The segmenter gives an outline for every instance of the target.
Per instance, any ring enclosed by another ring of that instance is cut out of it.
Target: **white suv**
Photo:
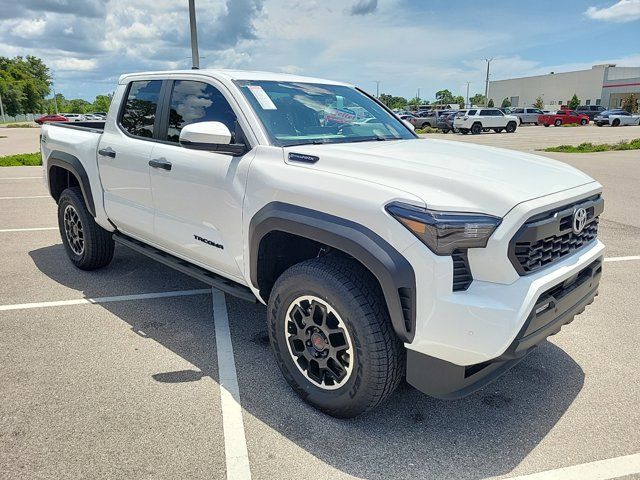
[[[477,134],[492,129],[499,134],[504,130],[508,133],[512,133],[516,131],[518,120],[516,116],[510,115],[506,115],[497,108],[477,108],[459,112],[454,121],[454,127],[464,134],[470,133]]]

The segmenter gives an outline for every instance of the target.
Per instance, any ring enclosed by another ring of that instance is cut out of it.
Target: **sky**
[[[300,74],[349,82],[375,94],[378,80],[381,92],[413,98],[420,88],[420,98],[431,100],[437,90],[448,88],[455,94],[466,95],[466,82],[470,82],[470,94],[484,91],[486,58],[492,58],[491,79],[500,79],[592,68],[594,64],[615,63],[621,66],[640,66],[640,0],[538,0],[534,1],[482,0],[196,0],[201,67],[250,69]],[[0,56],[33,55],[40,57],[52,68],[55,89],[69,98],[93,99],[96,95],[112,92],[119,76],[126,72],[190,68],[188,0],[0,0]]]

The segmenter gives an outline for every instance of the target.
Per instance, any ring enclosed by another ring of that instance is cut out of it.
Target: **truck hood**
[[[406,140],[295,146],[285,148],[285,159],[292,153],[317,156],[319,160],[314,164],[289,163],[381,184],[421,198],[428,209],[485,213],[502,217],[515,206],[522,202],[594,182],[592,178],[571,166],[539,156],[515,151],[466,143],[431,139]]]

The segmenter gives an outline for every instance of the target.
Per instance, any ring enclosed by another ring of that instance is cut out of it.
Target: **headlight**
[[[471,213],[434,211],[403,204],[394,203],[387,206],[386,210],[409,230],[437,255],[450,255],[455,249],[480,248],[485,247],[490,236],[501,222],[501,218],[488,215]]]

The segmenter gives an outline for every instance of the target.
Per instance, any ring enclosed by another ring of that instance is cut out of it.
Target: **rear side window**
[[[132,135],[145,138],[152,138],[157,107],[159,99],[162,81],[158,80],[151,81],[135,81],[131,83],[125,106],[120,121],[121,125],[126,131]]]
[[[477,110],[472,109],[467,112],[467,115],[471,116],[476,115]]]
[[[187,124],[209,121],[214,121],[224,123],[233,135],[235,130],[236,116],[228,102],[218,89],[208,83],[186,80],[174,82],[171,96],[167,140],[173,142],[178,142],[181,129]]]

